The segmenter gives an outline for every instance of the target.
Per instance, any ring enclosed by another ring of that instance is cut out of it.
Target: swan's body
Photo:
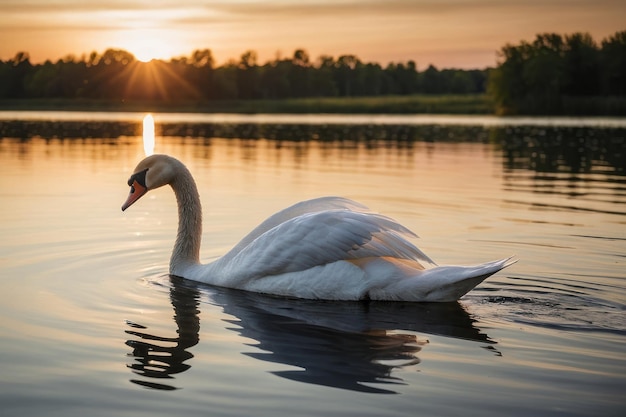
[[[191,174],[179,160],[165,155],[153,155],[140,162],[129,180],[131,192],[122,210],[127,208],[149,190],[168,184],[173,188],[178,202],[179,220],[178,232],[170,263],[170,274],[214,285],[297,298],[339,300],[455,301],[489,276],[514,263],[510,258],[474,266],[438,266],[406,238],[417,236],[391,219],[371,212],[365,207],[350,200],[334,197],[326,197],[302,202],[274,214],[250,233],[227,254],[210,264],[200,264],[199,253],[202,229],[202,213],[198,191]]]

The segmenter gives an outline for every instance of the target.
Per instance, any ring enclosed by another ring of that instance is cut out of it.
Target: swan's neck
[[[170,273],[174,275],[180,275],[183,269],[188,266],[199,263],[199,254],[201,242],[202,226],[202,211],[199,194],[194,180],[191,174],[186,167],[181,166],[177,176],[170,184],[175,193],[178,205],[178,211],[179,219],[177,236],[170,261]]]

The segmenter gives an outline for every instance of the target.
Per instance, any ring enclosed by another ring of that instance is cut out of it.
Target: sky
[[[516,44],[523,40],[532,41],[536,34],[547,32],[565,34],[587,31],[598,41],[626,28],[626,0],[290,0],[0,0],[0,59],[8,60],[20,51],[29,52],[31,63],[39,63],[48,59],[55,61],[70,54],[80,57],[93,51],[101,53],[108,48],[124,49],[145,60],[189,56],[194,49],[211,49],[218,65],[241,56],[247,50],[257,51],[259,64],[280,57],[291,57],[296,49],[305,49],[313,60],[322,54],[334,56],[353,54],[363,61],[381,63],[415,61],[421,71],[431,64],[441,68],[483,68],[496,65],[498,50],[507,43]]]

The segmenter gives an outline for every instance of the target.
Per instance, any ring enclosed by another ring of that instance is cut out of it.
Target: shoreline
[[[229,100],[162,102],[100,100],[86,99],[0,99],[0,110],[25,111],[93,111],[193,113],[279,114],[473,114],[488,115],[495,114],[493,104],[486,94],[477,95],[422,95],[363,97],[327,97],[272,100]]]
[[[211,114],[242,114],[246,115],[265,114],[285,114],[302,115],[306,114],[355,115],[444,115],[527,117],[626,117],[626,99],[611,97],[563,98],[564,111],[559,113],[528,113],[508,114],[498,111],[490,96],[486,94],[474,94],[472,95],[417,95],[361,97],[327,97],[288,99],[256,100],[174,101],[170,102],[111,100],[43,98],[33,99],[0,99],[0,111],[57,111],[143,113],[188,113]]]

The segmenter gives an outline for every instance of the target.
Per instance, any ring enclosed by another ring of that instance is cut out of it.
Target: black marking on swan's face
[[[136,173],[132,175],[131,176],[128,181],[128,185],[132,187],[133,187],[134,181],[137,181],[138,184],[147,189],[146,182],[146,176],[148,169],[147,167],[145,170]],[[131,192],[135,192],[132,190],[131,188]]]
[[[144,170],[134,174],[129,178],[128,183],[130,187],[130,192],[126,201],[122,207],[122,212],[140,198],[148,191],[148,187],[146,185],[146,174],[148,169]]]

